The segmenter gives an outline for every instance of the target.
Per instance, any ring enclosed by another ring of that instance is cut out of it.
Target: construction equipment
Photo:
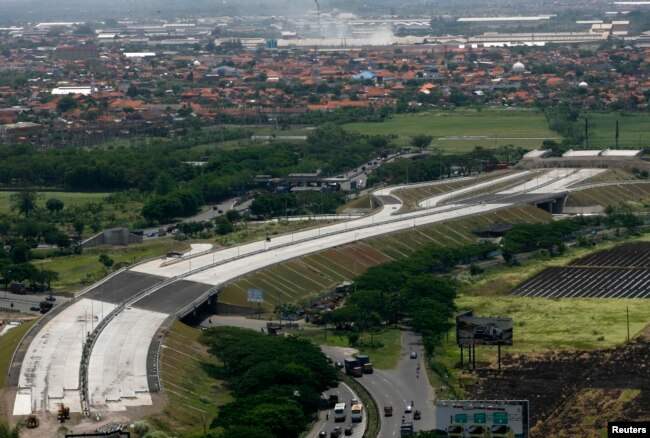
[[[35,428],[39,427],[40,423],[40,420],[39,420],[34,412],[33,412],[28,415],[26,422],[26,427],[29,428]]]
[[[62,424],[66,422],[64,421],[70,419],[70,408],[65,406],[63,403],[59,403],[59,407],[58,411],[57,418]]]

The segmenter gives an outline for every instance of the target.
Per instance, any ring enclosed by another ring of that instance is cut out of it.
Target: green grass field
[[[486,110],[478,111],[469,109],[446,112],[437,111],[395,116],[391,119],[381,123],[356,123],[344,125],[345,129],[369,135],[385,135],[394,134],[398,135],[397,143],[406,146],[413,135],[424,134],[433,136],[432,146],[448,152],[470,150],[477,146],[493,147],[511,144],[517,146],[532,149],[541,145],[544,139],[553,139],[560,140],[560,135],[548,128],[544,115],[538,111],[518,110]]]
[[[616,120],[619,120],[619,149],[640,149],[646,147],[650,144],[650,114],[633,114],[621,116],[619,113],[588,113],[582,115],[580,120],[581,126],[584,126],[584,120],[587,116],[589,120],[589,148],[614,148],[615,140],[615,128]]]
[[[489,271],[475,278],[467,280],[461,287],[456,303],[458,310],[474,310],[477,316],[505,316],[513,318],[514,328],[513,334],[514,346],[502,348],[502,354],[537,354],[545,351],[608,348],[625,342],[627,337],[626,310],[630,308],[630,336],[634,336],[643,330],[650,321],[650,300],[590,299],[553,299],[510,296],[509,292],[518,284],[550,266],[564,266],[573,260],[594,252],[609,248],[625,241],[650,241],[650,236],[604,242],[594,247],[570,249],[564,256],[546,260],[529,260],[516,267],[503,267]],[[457,389],[457,377],[454,368],[460,358],[459,349],[455,343],[455,328],[452,328],[432,359],[434,369],[440,374],[449,376],[451,380],[445,381]],[[477,364],[496,366],[497,348],[481,347],[477,350]],[[471,383],[471,378],[467,377],[466,383]],[[436,383],[445,382],[444,377]]]
[[[165,336],[161,358],[161,379],[168,402],[162,413],[151,416],[146,420],[158,430],[178,436],[203,436],[203,421],[208,426],[217,413],[220,406],[233,400],[223,381],[216,378],[214,371],[222,363],[207,353],[205,346],[199,343],[201,331],[176,321]]]
[[[372,340],[369,332],[361,332],[357,347],[349,344],[347,336],[348,332],[342,331],[334,331],[328,328],[326,337],[324,328],[305,325],[303,328],[295,330],[287,330],[288,333],[309,340],[319,345],[325,345],[350,348],[357,348],[360,354],[364,354],[368,356],[375,369],[395,369],[399,361],[401,350],[401,341],[402,333],[400,329],[388,328],[383,328],[373,333]],[[371,348],[373,344],[375,348]]]
[[[77,206],[92,202],[101,202],[110,193],[91,193],[69,192],[37,192],[37,205],[40,207],[45,207],[46,200],[54,198],[61,200],[64,204],[64,206]],[[17,192],[7,191],[0,191],[0,213],[5,213],[10,211],[11,207],[10,196]]]
[[[43,268],[55,271],[59,274],[59,280],[53,282],[52,286],[55,292],[75,292],[100,279],[107,274],[99,260],[99,253],[107,253],[116,263],[125,262],[131,263],[151,257],[163,255],[171,250],[181,250],[190,248],[187,243],[175,241],[169,238],[146,241],[140,245],[120,246],[105,246],[86,249],[83,254],[43,259]],[[37,266],[40,266],[40,261],[36,261]]]
[[[0,337],[0,388],[5,388],[9,367],[9,363],[15,350],[23,336],[35,322],[39,318],[34,318],[33,320],[23,324],[11,330],[5,335]]]

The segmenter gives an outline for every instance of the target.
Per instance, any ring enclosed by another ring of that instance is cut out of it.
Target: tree
[[[215,226],[216,224],[215,230],[217,234],[221,235],[225,235],[230,233],[234,231],[234,225],[229,221],[227,216],[220,216],[215,219]]]
[[[411,138],[410,144],[414,147],[418,149],[422,150],[428,147],[433,139],[433,137],[428,135],[416,135]]]
[[[41,281],[48,286],[48,289],[51,289],[51,282],[59,279],[59,275],[58,272],[50,270],[42,270],[41,273]]]
[[[57,104],[57,111],[60,113],[64,113],[73,109],[77,107],[78,106],[71,93],[67,95],[62,97]]]
[[[12,246],[10,253],[10,257],[13,263],[18,264],[27,262],[31,256],[31,247],[25,241],[20,241]]]
[[[103,253],[99,255],[99,261],[103,264],[106,269],[107,270],[114,265],[114,261],[111,257],[104,253]]]
[[[82,219],[77,217],[78,218],[75,218],[72,225],[77,235],[81,236],[83,232],[85,227],[85,223]]]
[[[10,201],[12,205],[12,209],[18,211],[25,216],[29,216],[36,207],[37,194],[35,191],[28,189],[23,189],[15,193],[10,196]]]
[[[226,211],[226,216],[231,223],[235,223],[240,221],[242,220],[242,216],[237,210],[233,209]]]
[[[132,98],[138,96],[139,92],[138,88],[134,84],[130,84],[127,90],[126,95]]]
[[[167,172],[161,172],[156,178],[154,182],[154,190],[156,194],[161,195],[166,195],[173,191],[176,185],[176,182],[172,176]]]
[[[60,200],[55,198],[51,198],[46,201],[46,207],[51,213],[55,213],[61,211],[64,207],[64,202]]]
[[[76,28],[73,32],[74,35],[83,36],[87,36],[94,35],[95,31],[94,30],[89,24],[85,23],[84,24],[78,25]]]
[[[248,425],[238,425],[226,429],[220,438],[248,438],[252,437],[259,438],[274,438],[274,435],[270,432],[256,426]]]

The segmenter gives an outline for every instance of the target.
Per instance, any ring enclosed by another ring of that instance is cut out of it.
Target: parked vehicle
[[[414,420],[420,420],[421,418],[421,412],[418,410],[417,409],[414,413],[414,417],[413,415]]]
[[[27,293],[24,291],[26,290],[23,284],[19,283],[12,283],[10,286],[9,290],[11,293],[18,294],[23,294]]]
[[[47,297],[46,296],[46,300],[51,302],[55,302],[56,301],[56,297],[55,297],[51,295]]]
[[[339,402],[339,398],[338,395],[334,394],[330,394],[328,400],[330,409],[331,408],[332,408]]]
[[[53,303],[49,301],[45,300],[47,301],[41,301],[40,304],[40,308],[43,309],[48,309],[48,310],[52,308],[53,307]]]
[[[417,357],[417,352],[413,351],[411,351],[410,354],[410,358],[412,359],[416,359]]]
[[[363,365],[363,373],[366,374],[371,374],[374,372],[373,365],[372,363],[367,363]]]
[[[405,409],[405,413],[409,414],[412,413],[412,406],[413,405],[410,404],[406,405]]]
[[[384,416],[387,417],[391,417],[393,414],[393,407],[389,405],[384,407]]]

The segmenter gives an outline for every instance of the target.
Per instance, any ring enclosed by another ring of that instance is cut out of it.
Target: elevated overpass
[[[270,241],[258,241],[213,251],[197,248],[194,252],[174,261],[163,258],[150,260],[118,273],[90,288],[57,313],[49,317],[27,337],[11,367],[12,385],[18,386],[13,415],[26,415],[32,411],[54,412],[59,402],[64,402],[74,412],[105,411],[122,411],[134,406],[151,404],[151,393],[159,390],[158,369],[159,344],[166,326],[178,317],[187,315],[206,300],[213,300],[221,287],[237,279],[281,262],[333,247],[384,234],[508,207],[531,197],[556,196],[565,192],[569,186],[593,176],[603,170],[580,169],[562,169],[549,172],[544,180],[531,172],[518,173],[516,177],[531,176],[527,181],[509,189],[492,194],[493,198],[476,197],[446,205],[438,205],[442,199],[431,198],[420,203],[420,209],[409,213],[400,213],[401,201],[393,193],[404,186],[378,190],[374,194],[387,202],[378,213],[356,219],[275,237]],[[514,176],[508,175],[494,180],[472,185],[473,190],[500,184]]]

